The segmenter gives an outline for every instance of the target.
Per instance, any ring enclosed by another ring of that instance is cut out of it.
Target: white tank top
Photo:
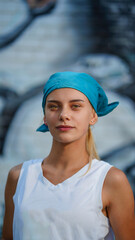
[[[106,162],[93,159],[92,162],[91,168],[85,176],[89,164],[86,165],[73,175],[61,183],[54,185],[43,176],[41,164],[42,164],[42,158],[25,162],[22,167],[17,186],[16,192],[13,198],[15,207],[13,223],[13,239],[16,240],[89,240],[101,240],[105,239],[109,240],[113,239],[108,218],[103,215],[102,210],[103,207],[102,202],[102,187],[107,173],[112,166]]]

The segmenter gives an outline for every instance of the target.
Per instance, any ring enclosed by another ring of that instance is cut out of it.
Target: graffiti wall
[[[52,140],[49,133],[44,134],[36,132],[36,130],[43,120],[43,115],[41,107],[42,95],[42,89],[46,81],[51,74],[57,71],[64,71],[69,70],[89,73],[100,83],[107,92],[109,100],[119,101],[120,105],[113,113],[103,119],[101,118],[93,129],[93,132],[100,157],[121,169],[125,172],[135,193],[135,108],[135,71],[134,67],[135,59],[135,45],[134,40],[135,36],[134,23],[135,5],[134,1],[117,1],[119,2],[100,0],[96,1],[84,0],[43,0],[39,1],[33,0],[19,0],[7,1],[1,0],[0,3],[0,226],[2,226],[4,207],[4,190],[8,172],[11,167],[32,158],[41,158],[46,156],[50,149]]]

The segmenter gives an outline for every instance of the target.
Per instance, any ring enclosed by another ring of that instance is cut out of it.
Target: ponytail
[[[91,166],[92,160],[92,159],[96,158],[96,159],[100,160],[99,156],[97,152],[93,136],[90,126],[89,126],[86,138],[86,149],[89,156],[89,167],[87,171],[88,172]]]

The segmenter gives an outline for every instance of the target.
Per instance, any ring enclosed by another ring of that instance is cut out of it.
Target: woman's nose
[[[62,109],[61,113],[60,111],[59,119],[64,121],[65,120],[69,120],[70,119],[70,115],[68,110],[66,109]]]

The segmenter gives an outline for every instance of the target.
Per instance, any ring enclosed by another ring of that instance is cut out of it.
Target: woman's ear
[[[44,118],[43,121],[44,119],[44,123],[47,127],[47,123],[45,115],[44,114]]]
[[[98,120],[98,117],[96,112],[94,111],[93,110],[93,114],[91,118],[89,123],[90,125],[94,125]]]

